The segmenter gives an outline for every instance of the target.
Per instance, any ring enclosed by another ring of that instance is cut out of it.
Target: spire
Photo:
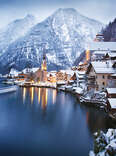
[[[44,53],[43,58],[43,60],[46,60],[46,55]]]
[[[43,71],[47,71],[47,64],[46,59],[46,55],[44,53],[42,62],[41,67],[42,72]]]

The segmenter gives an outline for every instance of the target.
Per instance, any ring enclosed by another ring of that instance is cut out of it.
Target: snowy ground
[[[95,138],[94,145],[94,151],[90,151],[89,156],[116,156],[116,129],[108,129],[107,133],[105,133],[101,131],[94,134]]]

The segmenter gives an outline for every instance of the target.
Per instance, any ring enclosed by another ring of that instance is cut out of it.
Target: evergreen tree
[[[116,17],[113,22],[110,22],[103,30],[102,28],[102,32],[104,36],[104,41],[116,41]]]

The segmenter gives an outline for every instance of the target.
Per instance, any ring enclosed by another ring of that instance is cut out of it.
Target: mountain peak
[[[46,51],[46,56],[48,65],[48,69],[54,69],[55,70],[59,68],[62,69],[71,67],[75,61],[75,60],[84,50],[89,42],[93,40],[95,37],[96,33],[100,31],[102,27],[102,24],[97,21],[93,21],[93,20],[82,15],[78,13],[75,9],[71,8],[61,8],[57,10],[56,11],[56,12],[42,22],[35,25],[30,29],[28,26],[30,26],[32,21],[33,16],[28,14],[25,18],[30,20],[24,20],[19,24],[15,25],[15,28],[11,29],[14,31],[10,31],[9,36],[11,36],[15,39],[15,42],[12,43],[3,54],[0,58],[0,63],[1,61],[3,66],[11,66],[14,62],[14,64],[18,70],[21,70],[27,66],[25,65],[29,62],[32,66],[32,67],[36,67],[40,66],[41,61],[44,51]],[[8,38],[8,35],[6,35],[8,39],[7,39],[6,43],[9,41],[11,41],[11,37]],[[16,39],[17,35],[19,39],[17,41]],[[28,33],[24,33],[27,32],[27,28],[29,29]],[[6,57],[7,57],[7,61],[4,61]],[[19,38],[19,34],[20,36],[21,38]]]
[[[60,8],[56,10],[55,14],[63,13],[64,14],[69,14],[73,15],[74,14],[79,14],[79,13],[76,9],[72,8]]]
[[[32,14],[28,14],[23,18],[26,19],[35,19],[35,15],[34,17]]]
[[[63,12],[67,11],[66,12],[68,11],[73,12],[77,12],[77,10],[73,8],[60,8],[56,11],[65,11]]]

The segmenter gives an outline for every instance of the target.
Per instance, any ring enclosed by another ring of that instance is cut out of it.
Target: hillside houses
[[[89,45],[89,49],[91,52],[98,51],[109,51],[116,52],[116,42],[91,42]]]
[[[88,67],[86,72],[87,78],[87,84],[88,90],[92,89],[93,88],[98,91],[104,90],[108,87],[116,87],[116,43],[114,42],[92,42],[89,47],[91,54],[91,61]]]
[[[114,42],[92,42],[89,44],[89,48],[91,55],[91,61],[103,60],[107,58],[112,58],[110,59],[114,58],[113,59],[115,58],[116,60],[116,43]]]
[[[88,84],[88,90],[91,90],[89,89],[94,88],[96,90],[105,90],[108,86],[111,79],[111,76],[116,73],[116,67],[114,67],[114,64],[116,63],[112,63],[109,59],[109,61],[97,61],[91,62],[86,72],[87,76]]]

